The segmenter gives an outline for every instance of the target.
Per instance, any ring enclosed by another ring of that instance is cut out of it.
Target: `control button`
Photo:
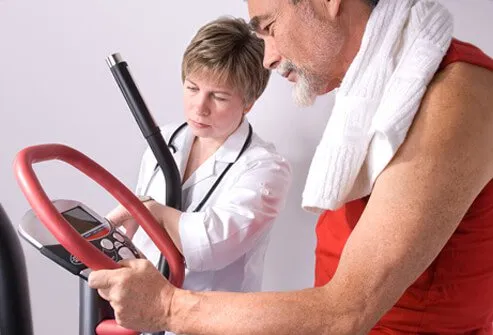
[[[117,249],[123,246],[123,244],[117,241],[115,241],[114,244],[115,248],[117,248]]]
[[[114,233],[113,236],[117,241],[118,239],[118,241],[123,243],[124,241],[124,237],[118,233]]]
[[[80,265],[83,263],[80,260],[73,255],[71,255],[70,258],[70,262],[75,265]]]
[[[101,242],[100,243],[103,248],[108,250],[112,250],[114,247],[113,243],[108,239],[104,238],[106,239],[101,240]]]
[[[103,249],[104,254],[112,259],[112,260],[117,261],[119,260],[119,258],[115,250],[114,249],[112,250]]]
[[[130,249],[126,247],[122,247],[118,252],[118,253],[122,258],[123,259],[135,259],[135,256]]]

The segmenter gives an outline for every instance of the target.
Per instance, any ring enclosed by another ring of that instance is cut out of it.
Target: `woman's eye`
[[[197,87],[187,86],[186,88],[191,91],[193,92],[197,92],[198,90],[198,88]]]
[[[215,100],[222,102],[228,100],[226,99],[218,96],[214,96]]]

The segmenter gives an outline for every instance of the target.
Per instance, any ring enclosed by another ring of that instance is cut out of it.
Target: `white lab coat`
[[[288,162],[276,152],[273,145],[265,142],[253,133],[251,144],[227,173],[200,212],[196,213],[192,212],[205,196],[225,167],[236,159],[248,135],[248,121],[245,119],[240,126],[210,158],[206,161],[183,183],[182,202],[184,213],[180,216],[179,229],[186,266],[185,280],[183,285],[184,289],[207,291],[213,290],[243,292],[261,290],[265,254],[269,238],[270,231],[276,217],[283,208],[291,180],[291,172]],[[162,171],[154,172],[156,161],[149,147],[144,154],[138,179],[137,194],[151,196],[160,203],[165,203],[165,182]],[[173,143],[177,150],[173,156],[183,178],[194,137],[187,126],[176,137]],[[160,252],[140,227],[132,240],[135,244],[154,265],[158,263]],[[167,142],[178,125],[173,125],[162,128],[162,133]]]

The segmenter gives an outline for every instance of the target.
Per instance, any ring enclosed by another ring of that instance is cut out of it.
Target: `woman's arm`
[[[253,248],[256,244],[270,229],[274,221],[284,206],[291,180],[291,173],[289,165],[281,156],[263,152],[255,157],[255,161],[244,162],[234,171],[235,166],[227,173],[235,173],[229,177],[234,178],[233,182],[218,189],[219,193],[210,206],[206,206],[202,212],[194,213],[182,213],[178,224],[174,226],[173,230],[178,230],[181,241],[186,262],[189,269],[195,271],[208,271],[222,269],[233,262]]]

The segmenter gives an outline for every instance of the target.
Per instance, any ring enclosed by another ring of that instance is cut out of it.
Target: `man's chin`
[[[315,103],[317,96],[316,94],[312,94],[300,93],[295,89],[293,89],[292,96],[293,100],[298,107],[306,108],[311,106]]]
[[[296,92],[293,92],[293,100],[296,105],[303,108],[313,106],[313,105],[317,99],[317,95],[303,96],[296,94]]]

